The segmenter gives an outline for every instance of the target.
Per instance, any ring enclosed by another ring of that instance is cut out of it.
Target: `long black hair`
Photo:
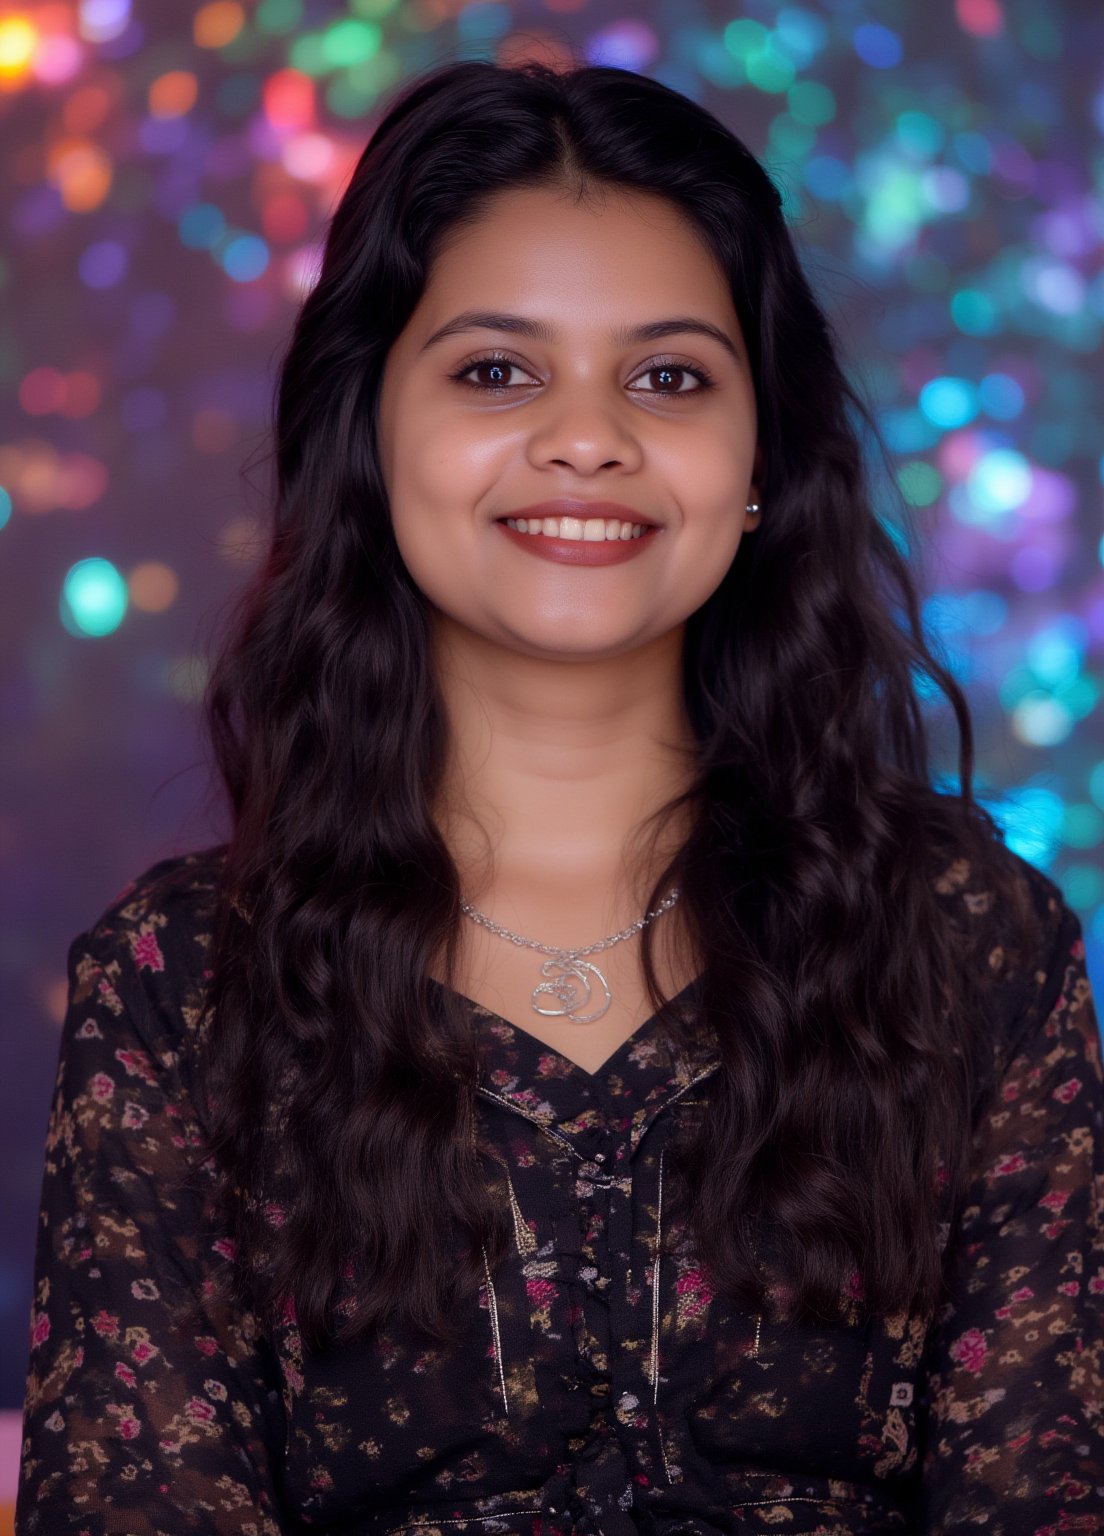
[[[649,909],[676,883],[701,969],[700,1013],[722,1054],[707,1121],[678,1154],[692,1228],[713,1283],[748,1308],[768,1306],[759,1239],[769,1237],[796,1317],[831,1316],[857,1267],[868,1307],[934,1306],[941,1284],[940,1222],[959,1198],[984,1077],[984,965],[939,897],[939,872],[964,859],[1012,913],[1020,887],[993,821],[971,796],[973,750],[967,702],[925,638],[910,569],[873,509],[862,434],[875,423],[843,372],[830,326],[801,268],[774,183],[742,142],[708,111],[652,79],[614,68],[463,61],[438,67],[405,86],[375,128],[328,227],[319,277],[301,307],[280,369],[275,415],[275,506],[271,542],[210,670],[204,717],[233,820],[221,861],[202,1058],[208,1158],[218,1169],[218,1211],[234,1239],[231,1284],[273,1318],[291,1303],[306,1345],[358,1339],[387,1317],[448,1339],[453,1307],[503,1255],[509,1237],[478,1138],[475,1046],[460,998],[428,979],[439,954],[452,978],[462,917],[457,869],[429,810],[446,761],[446,720],[430,666],[428,606],[399,556],[376,452],[376,410],[384,360],[419,299],[441,240],[508,187],[619,188],[659,194],[685,215],[727,275],[750,357],[763,453],[763,523],[743,541],[718,590],[686,621],[684,689],[698,751],[694,783],[655,819],[692,805],[692,831],[651,887]],[[958,786],[934,787],[917,680],[946,696],[958,728]],[[675,1030],[685,1026],[659,989],[648,927],[641,958],[654,1009]]]

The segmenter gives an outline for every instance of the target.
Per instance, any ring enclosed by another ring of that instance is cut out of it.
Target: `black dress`
[[[1104,1531],[1104,1235],[1104,1078],[1078,920],[1048,878],[1023,865],[1047,927],[1047,951],[1005,981],[993,1022],[1000,1086],[978,1125],[973,1189],[946,1251],[960,1298],[933,1318],[899,1315],[796,1330],[736,1311],[712,1291],[674,1214],[669,1147],[683,1116],[706,1113],[718,1058],[706,1040],[681,1056],[650,1019],[594,1075],[472,1002],[484,1067],[478,1095],[485,1135],[500,1152],[514,1229],[514,1249],[473,1301],[463,1346],[448,1354],[387,1330],[360,1350],[305,1356],[292,1311],[270,1336],[249,1312],[231,1314],[207,1300],[204,1325],[188,1336],[170,1329],[167,1309],[203,1288],[228,1251],[225,1238],[200,1239],[199,1200],[177,1188],[199,1134],[186,1038],[200,1019],[216,849],[151,865],[70,948],[70,997],[46,1148],[16,1529],[17,1536],[317,1532],[385,1536],[423,1526],[443,1536],[615,1536],[738,1533],[982,1532],[994,1536]],[[988,904],[961,860],[944,874],[938,888],[967,921]],[[175,895],[151,897],[151,880],[176,869]]]

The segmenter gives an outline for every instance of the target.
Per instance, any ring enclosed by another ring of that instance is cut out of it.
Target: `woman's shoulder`
[[[963,853],[940,860],[932,882],[937,898],[960,942],[964,962],[980,972],[1000,1021],[1001,1054],[1006,1060],[1029,1030],[1043,1023],[1060,998],[1071,989],[1071,973],[1083,973],[1085,961],[1082,923],[1053,878],[1002,843],[994,845],[982,862]]]
[[[83,934],[96,943],[125,948],[148,969],[157,970],[158,936],[174,941],[183,937],[202,938],[214,915],[218,881],[225,856],[226,844],[161,858],[134,875],[108,902]]]
[[[77,985],[81,976],[95,971],[101,993],[107,986],[119,1010],[126,1009],[136,1024],[160,1036],[167,1046],[197,1023],[202,1010],[219,875],[226,854],[224,843],[203,849],[161,858],[134,875],[70,944],[70,971]]]

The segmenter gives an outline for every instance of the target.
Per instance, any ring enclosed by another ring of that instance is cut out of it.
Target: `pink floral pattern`
[[[1104,1531],[1104,1075],[1079,923],[1049,879],[1021,865],[1048,932],[1046,951],[1017,966],[997,944],[988,962],[1000,979],[992,1022],[997,1085],[976,1119],[972,1188],[946,1244],[947,1301],[934,1314],[863,1319],[859,1272],[844,1286],[842,1326],[797,1328],[740,1313],[710,1281],[682,1219],[670,1153],[681,1128],[708,1109],[718,1057],[705,1027],[679,1046],[651,1019],[592,1076],[511,1022],[470,1004],[483,1064],[478,1098],[484,1134],[506,1165],[515,1247],[470,1302],[461,1345],[445,1351],[392,1327],[357,1349],[318,1359],[303,1348],[291,1299],[270,1334],[249,1311],[214,1304],[211,1277],[233,1251],[227,1234],[203,1230],[193,1054],[207,964],[218,848],[162,861],[131,882],[69,952],[70,991],[45,1150],[16,1529],[20,1536],[269,1536],[308,1531],[390,1536],[428,1525],[431,1536],[754,1536],[770,1531],[835,1536],[882,1532],[1040,1536]],[[960,923],[993,921],[991,897],[959,859],[935,886]],[[176,1328],[177,1309],[197,1298],[201,1326]],[[286,1214],[276,1199],[266,1209],[274,1230]],[[680,999],[693,1022],[693,987]]]

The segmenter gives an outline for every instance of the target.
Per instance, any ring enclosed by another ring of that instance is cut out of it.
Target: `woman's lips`
[[[503,520],[495,523],[506,536],[539,558],[568,565],[601,566],[619,563],[633,558],[651,545],[661,530],[656,527],[649,528],[637,538],[595,541],[560,538],[539,533],[535,534],[523,533],[511,527]]]

